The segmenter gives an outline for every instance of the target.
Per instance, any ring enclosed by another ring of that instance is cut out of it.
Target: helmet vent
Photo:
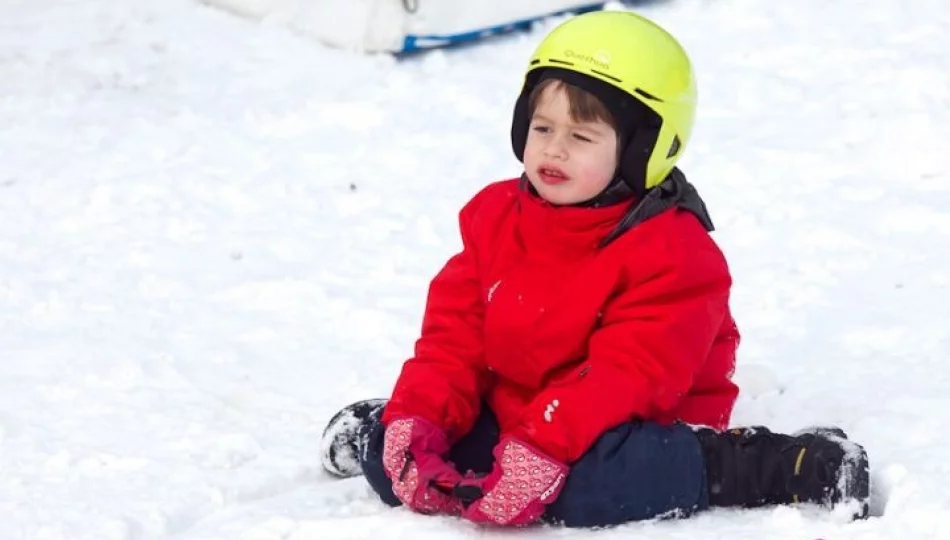
[[[616,77],[610,75],[606,73],[596,70],[591,69],[591,72],[601,76],[609,79],[618,83],[622,83],[622,80]]]
[[[530,65],[536,65],[540,63],[542,61],[539,59],[535,59],[530,62]]]
[[[663,100],[639,88],[635,88],[635,92],[641,96],[649,100],[654,101],[663,102]]]
[[[676,155],[679,151],[681,147],[681,141],[679,137],[675,135],[668,153],[667,158],[668,159]]]
[[[557,59],[549,58],[548,61],[554,64],[559,64],[568,66],[572,66],[576,65],[572,62],[570,62],[566,61]]]

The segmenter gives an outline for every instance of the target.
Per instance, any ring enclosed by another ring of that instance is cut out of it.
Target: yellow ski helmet
[[[697,98],[695,78],[688,55],[678,41],[664,29],[640,15],[624,11],[597,11],[573,17],[559,25],[544,38],[531,57],[520,96],[516,102],[511,133],[513,149],[518,159],[522,161],[528,130],[528,99],[534,87],[546,72],[556,71],[568,74],[567,83],[578,74],[594,79],[620,90],[644,110],[638,126],[624,126],[633,133],[620,155],[619,174],[638,194],[656,186],[670,173],[683,152],[693,129]]]

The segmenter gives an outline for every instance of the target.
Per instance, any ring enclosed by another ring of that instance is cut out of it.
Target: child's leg
[[[605,433],[581,459],[572,464],[565,486],[558,498],[548,509],[544,519],[571,527],[607,526],[666,515],[686,515],[709,506],[702,447],[692,429],[684,425],[663,426],[655,423],[625,423]]]
[[[487,407],[483,406],[482,411],[470,432],[456,443],[450,451],[449,459],[463,475],[470,470],[476,473],[487,473],[491,471],[493,463],[492,450],[499,440],[499,428],[494,415]],[[370,416],[360,429],[360,438],[364,443],[361,448],[360,463],[365,478],[375,492],[379,495],[383,502],[391,506],[397,506],[401,504],[392,491],[392,484],[385,472],[382,464],[383,444],[385,429],[380,421],[383,411],[382,406]]]

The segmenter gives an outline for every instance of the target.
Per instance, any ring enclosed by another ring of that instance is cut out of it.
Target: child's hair
[[[575,122],[592,122],[601,121],[611,126],[615,132],[619,132],[615,119],[603,102],[591,93],[555,78],[547,78],[538,83],[531,91],[528,101],[528,118],[533,117],[541,95],[545,89],[553,86],[556,90],[565,91],[569,106],[569,112],[571,119]]]

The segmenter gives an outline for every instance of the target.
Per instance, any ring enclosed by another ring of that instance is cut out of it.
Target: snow
[[[668,1],[636,7],[677,33],[694,57],[700,83],[702,112],[683,167],[706,199],[735,275],[734,309],[743,334],[737,380],[750,383],[733,416],[736,425],[763,424],[784,432],[815,424],[837,424],[866,446],[872,462],[875,518],[858,523],[803,507],[710,512],[685,520],[637,523],[602,531],[540,529],[488,533],[457,519],[421,516],[383,506],[360,478],[339,480],[322,471],[319,439],[326,422],[341,407],[358,399],[386,396],[415,339],[429,278],[458,246],[456,212],[486,182],[520,173],[508,145],[509,116],[525,62],[552,20],[530,32],[401,61],[328,49],[276,25],[256,24],[190,0],[7,0],[0,8],[0,448],[0,539],[420,539],[483,538],[833,539],[950,538],[949,410],[950,296],[950,55],[950,11],[943,0]]]

